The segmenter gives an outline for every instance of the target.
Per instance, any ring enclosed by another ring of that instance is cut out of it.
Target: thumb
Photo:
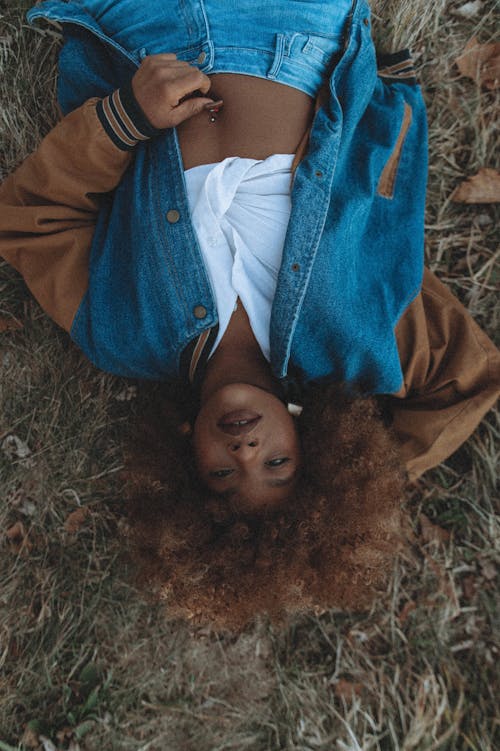
[[[212,107],[221,107],[223,103],[222,100],[215,101],[209,98],[197,97],[193,97],[179,104],[171,110],[172,125],[175,126],[187,119],[199,113],[204,110],[208,110]]]

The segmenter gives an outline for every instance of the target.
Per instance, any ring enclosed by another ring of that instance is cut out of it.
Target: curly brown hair
[[[198,483],[189,438],[180,438],[178,427],[184,417],[172,401],[163,397],[143,420],[126,452],[126,496],[129,512],[129,540],[133,558],[139,565],[139,585],[164,600],[170,617],[187,617],[216,628],[241,629],[258,614],[266,614],[275,623],[281,624],[293,613],[337,607],[353,610],[364,610],[385,585],[395,556],[405,544],[404,522],[401,508],[406,478],[394,438],[382,419],[379,405],[374,398],[352,397],[336,385],[311,387],[307,396],[299,425],[303,454],[303,472],[294,493],[279,507],[250,514],[211,494]]]

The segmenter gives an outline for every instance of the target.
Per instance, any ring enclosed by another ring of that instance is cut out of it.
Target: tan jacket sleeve
[[[422,291],[403,315],[396,329],[397,339],[405,383],[399,393],[390,399],[394,428],[400,439],[404,458],[411,480],[448,457],[470,436],[485,414],[494,404],[500,393],[500,353],[456,298],[431,272],[425,269]]]
[[[99,205],[99,194],[106,193],[116,187],[132,157],[132,152],[117,148],[104,130],[96,114],[96,99],[90,99],[66,117],[51,130],[39,147],[0,187],[0,256],[21,273],[29,289],[45,311],[61,326],[68,331],[87,287],[89,254]]]

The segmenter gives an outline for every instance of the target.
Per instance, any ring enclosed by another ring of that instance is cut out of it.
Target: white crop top
[[[291,168],[295,154],[275,154],[264,160],[235,157],[229,157],[218,163],[196,166],[184,172],[192,220],[214,294],[219,318],[219,331],[210,355],[215,351],[226,329],[239,296],[248,315],[252,330],[265,357],[270,360],[269,332],[271,311],[291,209],[290,190]]]

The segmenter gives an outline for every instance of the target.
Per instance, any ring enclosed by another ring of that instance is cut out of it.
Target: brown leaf
[[[17,522],[6,531],[6,535],[10,543],[12,551],[16,553],[25,552],[29,552],[32,550],[33,546],[30,541],[27,533],[22,522]]]
[[[349,681],[345,679],[339,679],[334,686],[334,694],[339,698],[343,698],[347,700],[352,700],[353,696],[358,696],[362,693],[363,687],[362,683],[357,683]]]
[[[24,525],[20,522],[17,522],[6,531],[6,535],[9,540],[14,541],[24,537],[25,535]]]
[[[409,616],[417,607],[416,601],[410,600],[406,602],[398,616],[400,623],[403,624],[407,621]]]
[[[23,328],[23,323],[12,317],[0,317],[0,333],[13,330],[18,330]]]
[[[434,542],[444,544],[448,542],[450,538],[450,532],[437,525],[434,524],[422,513],[419,518],[422,538],[425,543]]]
[[[76,534],[79,530],[89,515],[90,513],[88,507],[81,507],[70,513],[65,522],[64,527],[65,531],[71,534]]]
[[[25,746],[30,749],[38,749],[40,745],[37,733],[28,726],[26,726],[23,735],[21,739],[21,745]]]
[[[493,169],[489,168],[481,168],[476,175],[470,177],[458,185],[451,195],[451,200],[458,203],[476,204],[485,203],[496,203],[500,202],[500,173]]]
[[[469,40],[462,55],[455,60],[457,66],[461,74],[476,81],[477,84],[485,87],[491,90],[498,88],[500,84],[500,42],[480,44],[475,36]]]
[[[454,618],[460,611],[460,606],[458,597],[453,580],[449,573],[436,561],[424,551],[424,556],[429,566],[436,576],[438,584],[438,588],[434,594],[424,599],[424,603],[432,608],[435,604],[434,599],[443,595],[449,599],[455,610]]]
[[[476,577],[472,575],[467,575],[461,582],[463,594],[468,601],[472,600],[477,590],[478,586]]]
[[[61,744],[69,740],[73,737],[74,731],[71,727],[67,726],[56,732],[56,737]]]

